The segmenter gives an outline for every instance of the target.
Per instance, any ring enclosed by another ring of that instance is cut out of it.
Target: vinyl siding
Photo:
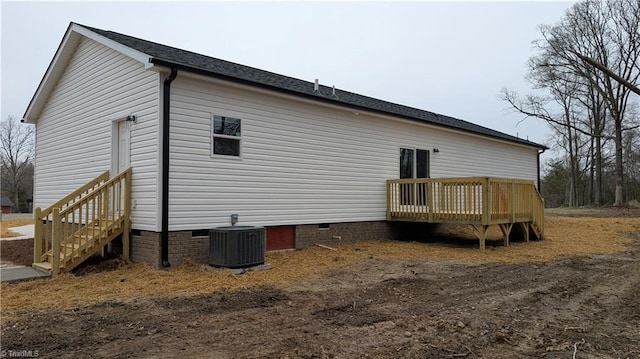
[[[385,180],[399,177],[399,147],[439,149],[439,153],[431,153],[431,177],[484,176],[514,177],[533,180],[537,178],[536,149],[462,133],[444,130],[438,127],[362,114],[358,115],[348,109],[343,110],[229,86],[219,83],[178,76],[172,85],[171,119],[169,227],[171,231],[207,228],[229,224],[232,212],[239,214],[241,225],[275,225],[384,220],[386,207]],[[211,119],[213,114],[242,118],[242,158],[211,156]]]
[[[138,115],[138,123],[130,125],[131,147],[131,165],[133,169],[132,199],[137,204],[132,211],[133,228],[145,230],[155,230],[160,226],[157,222],[157,175],[159,146],[158,135],[159,88],[160,82],[158,73],[145,70],[142,64],[94,41],[83,37],[74,54],[52,93],[36,123],[36,155],[34,205],[44,208],[102,172],[111,168],[112,121],[130,114]]]

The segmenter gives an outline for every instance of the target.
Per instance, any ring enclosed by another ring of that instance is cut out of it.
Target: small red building
[[[3,214],[7,214],[12,213],[13,202],[7,197],[2,196],[0,200],[1,204],[1,209]]]

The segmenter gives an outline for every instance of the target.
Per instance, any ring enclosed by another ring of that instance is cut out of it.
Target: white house
[[[412,108],[158,44],[117,33],[71,23],[22,120],[36,125],[35,188],[34,207],[45,207],[109,168],[112,174],[130,166],[132,170],[131,203],[132,259],[160,266],[162,262],[178,262],[187,256],[202,262],[207,256],[206,229],[229,224],[231,214],[238,214],[240,224],[266,226],[269,248],[294,248],[337,235],[349,239],[391,235],[386,220],[386,180],[402,177],[443,177],[488,176],[538,180],[539,152],[546,147],[458,119]]]

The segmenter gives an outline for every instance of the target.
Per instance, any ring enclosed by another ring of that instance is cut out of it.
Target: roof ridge
[[[313,84],[313,82],[309,81],[286,75],[279,74],[275,72],[258,68],[253,66],[245,65],[231,61],[192,51],[183,49],[176,47],[159,43],[157,42],[148,40],[125,34],[110,30],[100,29],[76,23],[78,25],[95,32],[99,34],[102,32],[116,35],[126,37],[133,40],[140,41],[175,50],[192,54],[198,56],[206,57],[210,59],[226,63],[231,65],[244,67],[271,74],[309,83],[309,84]]]

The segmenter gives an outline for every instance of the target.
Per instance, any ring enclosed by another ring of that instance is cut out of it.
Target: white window
[[[240,157],[241,153],[241,145],[242,141],[241,132],[241,119],[214,115],[212,121],[212,155],[219,155]]]

